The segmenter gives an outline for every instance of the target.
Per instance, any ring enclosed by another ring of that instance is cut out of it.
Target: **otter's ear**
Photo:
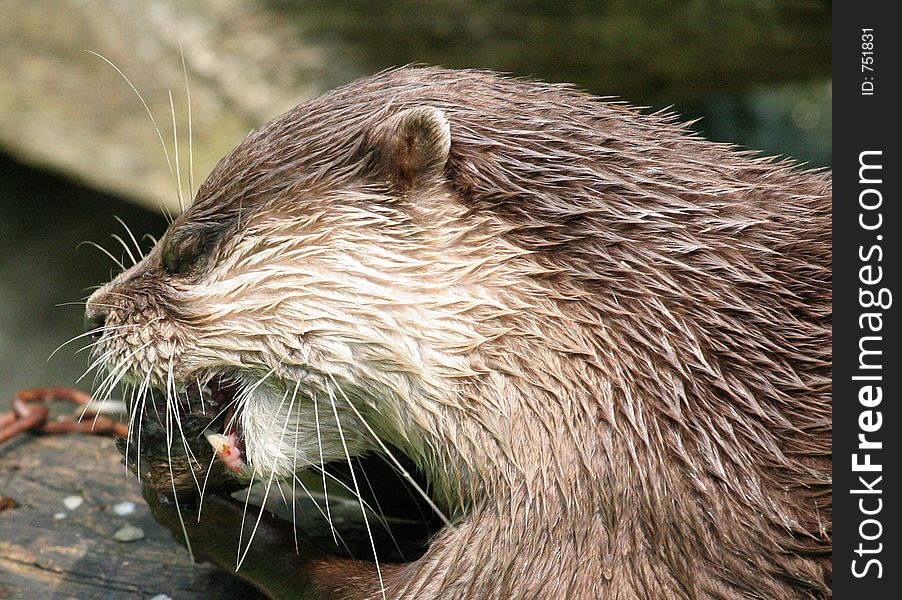
[[[406,192],[414,188],[438,182],[442,177],[449,154],[451,141],[450,126],[442,111],[431,107],[418,107],[405,110],[388,118],[373,129],[368,141],[373,175],[389,182],[399,192]]]

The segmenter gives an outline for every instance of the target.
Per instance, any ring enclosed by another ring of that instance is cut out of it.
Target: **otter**
[[[362,79],[299,105],[248,136],[215,167],[190,204],[146,257],[91,295],[86,311],[99,361],[110,369],[103,388],[121,380],[131,385],[136,423],[156,411],[173,448],[183,422],[208,433],[222,488],[292,478],[303,468],[398,448],[428,480],[428,498],[447,521],[419,560],[393,565],[331,557],[303,544],[297,554],[288,528],[267,513],[253,513],[261,529],[237,574],[278,598],[772,598],[825,598],[831,596],[831,175],[700,138],[669,114],[647,113],[561,85],[510,78],[483,71],[407,66]],[[244,507],[222,494],[208,494],[200,523],[180,517],[171,493],[191,486],[159,476],[144,491],[158,518],[189,541],[195,554],[235,573],[235,549]]]

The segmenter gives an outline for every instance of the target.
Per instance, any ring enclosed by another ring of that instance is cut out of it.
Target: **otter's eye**
[[[186,236],[169,240],[162,254],[162,266],[164,273],[168,275],[179,276],[189,274],[198,267],[204,251],[204,245],[201,238],[197,236]]]

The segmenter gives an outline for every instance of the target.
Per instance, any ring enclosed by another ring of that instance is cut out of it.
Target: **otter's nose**
[[[84,318],[84,324],[85,330],[91,332],[90,338],[94,341],[98,341],[102,335],[103,331],[108,315],[108,311],[105,307],[89,301],[86,306]]]

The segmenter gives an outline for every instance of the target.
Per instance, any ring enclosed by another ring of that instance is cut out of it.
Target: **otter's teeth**
[[[206,434],[206,440],[210,443],[217,455],[221,452],[228,447],[228,437],[224,435],[220,434],[215,434],[210,433]]]
[[[216,455],[231,472],[235,473],[242,473],[247,468],[247,464],[240,449],[237,446],[237,435],[233,432],[228,435],[218,434],[207,434],[206,438],[213,448]]]

